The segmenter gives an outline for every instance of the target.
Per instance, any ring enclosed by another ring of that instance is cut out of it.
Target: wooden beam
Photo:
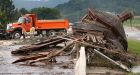
[[[51,59],[52,58],[59,55],[60,53],[66,50],[72,45],[73,45],[73,41],[71,41],[68,45],[63,48],[62,49],[52,53],[51,51],[50,55],[49,53],[47,57],[42,58],[30,61],[29,60],[29,64],[33,64],[33,63],[42,61]]]

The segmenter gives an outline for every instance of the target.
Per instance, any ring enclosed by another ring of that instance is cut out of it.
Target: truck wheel
[[[22,34],[21,33],[20,31],[17,31],[13,32],[12,38],[15,39],[20,39]]]
[[[49,33],[49,37],[53,37],[56,36],[56,32],[54,30],[50,30]]]
[[[60,30],[59,32],[59,36],[65,36],[67,32],[65,31],[67,30]]]

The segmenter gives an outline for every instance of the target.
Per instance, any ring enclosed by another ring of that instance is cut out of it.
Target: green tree
[[[18,11],[23,15],[28,14],[30,12],[24,8],[22,8]]]
[[[1,10],[4,14],[5,12],[5,14],[7,21],[5,22],[8,22],[13,21],[13,17],[15,12],[15,6],[13,5],[13,1],[11,0],[0,0],[0,12]]]
[[[40,19],[57,19],[61,17],[60,12],[57,10],[53,8],[40,7],[38,8],[31,9],[31,13],[34,13],[38,15],[36,16]]]
[[[23,15],[30,13],[29,11],[24,8],[18,9],[16,8],[13,15],[15,15],[11,18],[13,18],[13,21],[15,21],[20,17]]]
[[[140,15],[140,8],[139,10],[140,4],[140,0],[69,0],[69,2],[62,4],[57,5],[55,8],[59,10],[64,16],[65,17],[70,18],[68,19],[72,22],[75,22],[81,20],[78,18],[81,18],[84,14],[85,13],[87,12],[87,8],[92,8],[101,10],[106,11],[112,12],[119,13],[125,10],[134,11],[135,16],[136,15]]]
[[[17,21],[20,16],[21,18],[21,14],[22,15],[20,11],[16,8],[14,12],[15,12],[13,17],[13,21]]]
[[[6,19],[5,12],[4,14],[1,10],[0,13],[0,28],[4,28],[4,24],[6,24],[6,23],[7,17]]]

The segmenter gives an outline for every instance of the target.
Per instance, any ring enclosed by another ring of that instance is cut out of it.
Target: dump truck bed
[[[38,20],[36,23],[36,29],[66,29],[67,31],[68,27],[68,20],[66,19],[64,20]]]

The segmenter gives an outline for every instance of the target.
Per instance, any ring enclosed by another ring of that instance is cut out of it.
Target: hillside
[[[25,8],[29,10],[30,9],[38,7],[48,7],[52,8],[58,5],[58,4],[62,4],[69,1],[70,0],[13,0],[13,4],[14,4],[16,8]]]
[[[125,10],[133,11],[135,15],[140,15],[140,7],[139,9],[140,5],[140,0],[70,0],[69,2],[62,4],[60,4],[57,6],[55,8],[61,11],[64,16],[64,17],[68,17],[70,20],[70,21],[74,22],[79,20],[83,14],[85,14],[88,7],[102,10],[110,12],[119,13]]]

